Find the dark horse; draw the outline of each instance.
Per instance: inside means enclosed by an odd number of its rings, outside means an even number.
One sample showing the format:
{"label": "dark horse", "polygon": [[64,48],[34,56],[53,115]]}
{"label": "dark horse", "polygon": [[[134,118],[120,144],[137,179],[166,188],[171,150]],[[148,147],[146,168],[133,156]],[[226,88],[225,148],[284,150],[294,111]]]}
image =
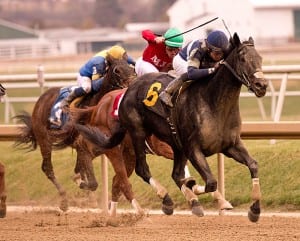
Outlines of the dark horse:
{"label": "dark horse", "polygon": [[[4,218],[6,215],[6,199],[5,182],[5,167],[0,161],[0,218]],[[6,90],[0,83],[0,97],[4,95],[5,95],[5,90]]]}
{"label": "dark horse", "polygon": [[[52,164],[51,156],[53,148],[63,148],[69,146],[76,149],[77,155],[76,165],[74,171],[76,176],[80,176],[81,180],[78,183],[82,189],[85,189],[93,191],[97,189],[98,184],[94,175],[92,162],[89,162],[90,159],[85,156],[82,150],[86,147],[81,145],[76,141],[78,138],[78,133],[69,123],[72,121],[68,121],[65,125],[62,130],[51,129],[48,119],[49,118],[51,109],[59,93],[60,88],[51,88],[41,95],[35,105],[31,116],[27,113],[22,114],[14,117],[25,124],[25,126],[21,128],[21,134],[20,139],[16,142],[34,150],[35,150],[39,144],[42,157],[42,169],[45,174],[56,187],[60,195],[61,199],[60,208],[64,211],[68,209],[68,204],[65,190],[55,177]],[[128,64],[126,59],[118,60],[108,56],[107,59],[107,71],[104,77],[103,83],[99,92],[92,96],[87,96],[81,103],[82,106],[91,105],[95,105],[104,94],[115,89],[120,89],[128,86],[135,76],[134,69]],[[65,145],[57,147],[55,143],[60,143],[63,141]],[[85,123],[86,119],[82,118],[81,123]]]}
{"label": "dark horse", "polygon": [[135,172],[147,182],[151,184],[151,173],[146,162],[145,147],[145,138],[153,134],[172,147],[174,155],[172,178],[188,200],[194,214],[203,217],[203,210],[193,190],[196,180],[184,179],[184,167],[188,158],[205,182],[205,192],[214,192],[217,188],[217,181],[213,175],[205,157],[218,153],[222,153],[238,162],[247,166],[250,172],[253,184],[252,195],[253,202],[248,213],[249,220],[256,222],[260,215],[260,201],[261,197],[257,161],[250,156],[240,137],[241,127],[241,120],[239,108],[239,98],[242,85],[244,85],[258,97],[264,96],[267,88],[267,81],[264,77],[261,69],[262,59],[255,48],[253,39],[250,37],[248,41],[241,42],[236,32],[231,40],[231,47],[226,58],[216,74],[208,78],[193,82],[175,98],[175,107],[171,110],[165,107],[159,100],[158,96],[163,87],[173,79],[166,73],[152,73],[141,76],[134,83],[130,85],[120,105],[119,112],[120,125],[116,126],[110,138],[100,132],[90,133],[102,148],[112,148],[120,143],[128,130],[134,145],[136,160]]}
{"label": "dark horse", "polygon": [[[100,154],[105,154],[109,159],[114,169],[115,173],[112,183],[112,198],[110,208],[110,215],[116,215],[116,210],[119,197],[123,193],[129,202],[131,202],[137,213],[141,214],[143,211],[138,204],[134,197],[134,194],[128,179],[134,171],[135,163],[135,156],[133,146],[129,134],[124,138],[120,145],[110,149],[104,150],[97,147],[97,139],[93,140],[89,134],[90,130],[99,130],[103,132],[107,135],[111,135],[111,131],[115,129],[119,124],[118,116],[115,113],[117,105],[122,97],[121,96],[126,92],[126,88],[109,92],[102,97],[96,106],[93,106],[86,109],[72,109],[72,115],[76,124],[79,115],[91,116],[90,121],[84,125],[76,125],[76,126],[82,135],[80,138],[82,145],[89,147],[83,151],[87,152],[86,156],[93,159]],[[173,152],[170,146],[156,138],[156,136],[152,135],[146,139],[147,148],[146,149],[147,153],[160,156],[163,156],[168,159],[173,159]],[[151,180],[151,184],[156,191],[157,195],[162,199],[162,209],[164,213],[169,215],[173,213],[173,202],[167,193],[167,189],[152,177]],[[218,202],[218,207],[220,211],[227,209],[232,209],[231,204],[223,198],[223,196],[217,191],[211,194]],[[87,138],[92,144],[87,143]],[[86,130],[87,129],[88,134],[86,137]]]}

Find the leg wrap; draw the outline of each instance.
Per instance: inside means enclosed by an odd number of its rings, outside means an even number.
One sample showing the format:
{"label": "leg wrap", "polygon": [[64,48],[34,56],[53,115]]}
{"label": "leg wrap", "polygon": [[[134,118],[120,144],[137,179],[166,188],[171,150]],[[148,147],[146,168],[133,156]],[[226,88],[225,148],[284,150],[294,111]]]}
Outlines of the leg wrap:
{"label": "leg wrap", "polygon": [[253,185],[252,189],[252,193],[251,196],[252,200],[257,201],[255,200],[260,200],[261,198],[261,193],[260,189],[259,178],[253,178],[252,181],[252,185]]}
{"label": "leg wrap", "polygon": [[194,194],[192,190],[188,188],[184,183],[181,188],[181,190],[185,197],[188,202],[189,200],[190,205],[194,199],[195,200],[198,201],[198,197]]}
{"label": "leg wrap", "polygon": [[167,193],[167,191],[165,187],[164,187],[157,181],[153,178],[151,177],[149,181],[151,186],[156,190],[157,194],[160,198],[164,198]]}

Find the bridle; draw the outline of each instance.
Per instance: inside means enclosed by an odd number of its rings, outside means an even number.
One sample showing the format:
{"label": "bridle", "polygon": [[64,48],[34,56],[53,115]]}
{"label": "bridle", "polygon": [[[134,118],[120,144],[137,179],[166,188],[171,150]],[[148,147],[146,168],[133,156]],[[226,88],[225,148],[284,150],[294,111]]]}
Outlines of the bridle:
{"label": "bridle", "polygon": [[114,66],[112,70],[112,74],[114,75],[114,78],[118,78],[120,80],[118,81],[117,81],[109,85],[114,89],[121,89],[126,87],[128,87],[121,84],[122,83],[125,81],[122,81],[130,78],[132,77],[130,76],[127,78],[122,78],[120,74],[116,71],[117,67],[118,66]]}
{"label": "bridle", "polygon": [[[242,71],[241,75],[238,74],[236,70],[234,70],[226,60],[224,60],[219,63],[223,65],[235,76],[235,77],[251,91],[251,88],[250,79],[249,75]],[[253,77],[260,78],[258,77],[263,75],[263,74],[262,70],[258,69],[260,70],[257,70],[253,73],[250,74],[250,76],[255,76]],[[254,47],[254,45],[250,43],[245,43],[239,48],[238,52],[239,51],[243,48],[247,46]]]}

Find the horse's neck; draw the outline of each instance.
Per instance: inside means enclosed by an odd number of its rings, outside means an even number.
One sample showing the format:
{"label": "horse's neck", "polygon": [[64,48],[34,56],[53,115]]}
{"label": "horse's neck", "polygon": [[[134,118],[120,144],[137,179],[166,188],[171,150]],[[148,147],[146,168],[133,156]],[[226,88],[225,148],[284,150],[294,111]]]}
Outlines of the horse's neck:
{"label": "horse's neck", "polygon": [[[216,74],[216,75],[209,80],[205,89],[204,93],[203,93],[209,104],[215,107],[217,112],[221,115],[226,116],[229,112],[236,111],[238,112],[238,107],[239,97],[241,89],[241,84],[235,78],[233,74],[223,65]],[[229,65],[235,65],[232,61]]]}

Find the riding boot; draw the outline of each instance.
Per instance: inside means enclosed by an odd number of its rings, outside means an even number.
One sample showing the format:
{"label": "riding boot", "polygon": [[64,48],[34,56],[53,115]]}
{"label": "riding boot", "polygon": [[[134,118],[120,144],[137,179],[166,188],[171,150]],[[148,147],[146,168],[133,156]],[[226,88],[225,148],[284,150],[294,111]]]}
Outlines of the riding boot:
{"label": "riding boot", "polygon": [[177,89],[181,86],[184,81],[184,79],[180,76],[173,80],[169,83],[165,90],[162,91],[159,95],[159,97],[163,103],[164,102],[167,105],[171,107],[173,107],[172,98],[173,95]]}
{"label": "riding boot", "polygon": [[86,93],[82,87],[77,87],[73,89],[72,90],[67,97],[62,100],[61,103],[61,107],[62,109],[68,107],[69,107],[69,106],[73,100],[86,94]]}

